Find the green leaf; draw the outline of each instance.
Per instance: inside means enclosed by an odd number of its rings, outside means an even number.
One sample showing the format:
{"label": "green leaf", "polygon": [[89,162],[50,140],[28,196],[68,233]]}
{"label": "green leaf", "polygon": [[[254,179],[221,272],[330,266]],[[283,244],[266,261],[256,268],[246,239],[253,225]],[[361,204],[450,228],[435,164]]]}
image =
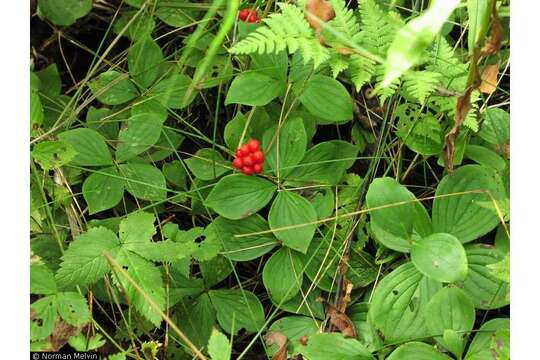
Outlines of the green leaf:
{"label": "green leaf", "polygon": [[484,120],[478,134],[481,138],[490,143],[496,145],[506,144],[510,138],[510,117],[509,113],[499,108],[488,108],[484,114]]}
{"label": "green leaf", "polygon": [[267,105],[271,101],[284,93],[286,82],[274,79],[267,75],[257,72],[248,72],[235,77],[231,84],[225,100],[225,105],[234,104],[240,104],[252,106],[262,106]]}
{"label": "green leaf", "polygon": [[[165,308],[165,293],[161,273],[155,265],[136,254],[126,251],[123,257],[122,265],[127,267],[127,273],[142,289],[151,300],[163,311]],[[128,297],[131,305],[133,305],[138,312],[151,322],[154,326],[159,327],[161,320],[161,316],[159,312],[154,309],[146,299],[127,279],[124,275],[119,274],[120,279]]]}
{"label": "green leaf", "polygon": [[[307,144],[307,138],[302,119],[297,117],[287,119],[285,123],[278,129],[277,125],[267,130],[264,135],[262,143],[262,147],[265,151],[266,158],[265,165],[267,172],[271,172],[282,177],[286,177],[302,159],[305,153]],[[277,170],[279,164],[279,173]]]}
{"label": "green leaf", "polygon": [[82,286],[91,285],[97,281],[111,269],[102,253],[106,252],[113,256],[115,256],[120,244],[116,235],[111,231],[103,227],[96,227],[79,236],[73,241],[65,252],[62,258],[62,262],[56,276],[57,283],[60,287],[73,286],[77,285]]}
{"label": "green leaf", "polygon": [[164,107],[175,109],[182,109],[189,105],[195,97],[197,93],[195,91],[188,99],[184,99],[187,91],[192,81],[192,79],[186,75],[182,74],[175,74],[167,78],[159,81],[150,91],[150,95],[154,96]]}
{"label": "green leaf", "polygon": [[390,360],[408,360],[412,359],[417,360],[451,360],[451,358],[444,354],[437,351],[435,347],[424,343],[418,342],[410,342],[405,344],[398,347],[387,359]]}
{"label": "green leaf", "polygon": [[507,165],[507,164],[503,158],[499,156],[496,152],[486,147],[477,145],[467,144],[464,155],[466,158],[470,159],[483,166],[491,168],[500,172],[504,171]]}
{"label": "green leaf", "polygon": [[244,290],[233,290],[224,289],[220,290],[210,290],[208,293],[216,312],[218,321],[223,330],[230,334],[236,334],[240,329],[244,328],[249,332],[256,332],[264,326],[264,310],[258,298],[251,292]]}
{"label": "green leaf", "polygon": [[436,155],[440,153],[442,149],[443,141],[442,142],[443,135],[440,123],[434,116],[428,115],[412,119],[410,119],[406,116],[399,117],[398,129],[397,134],[402,141],[412,150],[423,155]]}
{"label": "green leaf", "polygon": [[232,348],[230,343],[226,336],[217,330],[213,328],[208,344],[208,352],[212,360],[229,360],[231,357]]}
{"label": "green leaf", "polygon": [[[133,10],[134,11],[127,11],[120,16],[113,26],[113,31],[118,34],[130,23],[123,35],[128,37],[134,41],[151,36],[151,35],[156,24],[154,19],[152,15],[146,11],[139,13]],[[134,15],[138,15],[136,19],[132,19],[136,16]]]}
{"label": "green leaf", "polygon": [[170,240],[142,243],[131,243],[128,249],[148,260],[156,262],[172,262],[181,259],[189,258],[197,249],[197,245],[194,243],[177,243]]}
{"label": "green leaf", "polygon": [[288,63],[288,57],[286,51],[281,51],[276,53],[262,54],[256,54],[258,53],[251,54],[251,68],[258,73],[263,74],[269,76],[274,79],[284,82],[286,82],[287,77]]}
{"label": "green leaf", "polygon": [[88,14],[92,8],[92,0],[40,0],[38,5],[41,12],[53,23],[60,26],[68,26],[76,22],[76,20]]}
{"label": "green leaf", "polygon": [[185,137],[177,132],[177,131],[170,128],[164,127],[161,133],[161,135],[157,142],[153,147],[146,151],[143,157],[145,161],[154,163],[163,160],[168,157],[173,153],[178,156],[176,149],[181,145],[185,138]]}
{"label": "green leaf", "polygon": [[208,261],[203,261],[199,263],[199,264],[206,288],[210,288],[219,283],[228,277],[233,271],[234,263],[225,257],[220,255],[219,255]]}
{"label": "green leaf", "polygon": [[58,135],[58,138],[62,141],[69,144],[77,153],[72,160],[72,163],[82,166],[96,166],[113,165],[112,158],[104,137],[96,131],[88,128],[78,128],[63,132]]}
{"label": "green leaf", "polygon": [[32,264],[30,268],[30,293],[33,294],[48,295],[57,293],[56,282],[54,276],[52,272],[46,265],[38,264]]}
{"label": "green leaf", "polygon": [[87,303],[86,298],[77,292],[62,292],[57,295],[57,307],[60,317],[69,324],[79,327],[89,322],[91,318],[91,315]]}
{"label": "green leaf", "polygon": [[45,170],[50,170],[54,168],[58,168],[70,162],[77,154],[76,150],[69,143],[61,141],[44,141],[35,145],[32,150],[31,154],[35,161]]}
{"label": "green leaf", "polygon": [[391,249],[402,252],[406,252],[410,251],[414,239],[420,236],[428,236],[431,232],[431,222],[426,210],[411,192],[405,187],[392,178],[376,178],[369,187],[366,197],[366,203],[370,210],[371,224],[371,230],[375,234],[375,238],[385,246]]}
{"label": "green leaf", "polygon": [[161,134],[163,120],[151,113],[144,113],[146,114],[135,115],[128,119],[126,123],[126,127],[120,130],[118,137],[118,143],[116,151],[116,158],[118,162],[124,162],[131,159],[153,146],[158,140]]}
{"label": "green leaf", "polygon": [[430,2],[430,7],[419,16],[407,23],[404,27],[400,29],[389,48],[387,56],[384,79],[381,84],[383,88],[389,86],[406,71],[420,62],[424,52],[432,42],[441,29],[447,19],[459,4],[460,0],[435,0]]}
{"label": "green leaf", "polygon": [[137,198],[144,200],[155,201],[165,200],[167,192],[165,179],[160,170],[151,165],[142,163],[129,163],[119,165],[119,172],[121,176],[125,178],[125,189]]}
{"label": "green leaf", "polygon": [[482,42],[486,39],[487,32],[489,27],[489,23],[491,15],[492,0],[467,0],[467,8],[469,17],[468,42],[469,55],[471,55],[476,48],[482,46]]}
{"label": "green leaf", "polygon": [[346,88],[339,82],[331,77],[320,75],[313,75],[308,80],[300,96],[300,101],[305,108],[311,113],[324,120],[323,124],[342,123],[353,119],[353,109],[352,100]]}
{"label": "green leaf", "polygon": [[451,283],[460,280],[464,280],[467,275],[468,267],[465,250],[459,240],[450,234],[442,233],[436,233],[421,239],[414,243],[411,249],[411,260],[417,269],[426,276],[438,281]]}
{"label": "green leaf", "polygon": [[41,70],[36,73],[40,81],[39,91],[44,94],[52,97],[61,95],[62,83],[60,75],[56,64],[54,63]]}
{"label": "green leaf", "polygon": [[[207,236],[215,236],[223,246],[223,250],[222,255],[234,261],[249,261],[257,258],[265,254],[274,248],[277,244],[277,240],[272,233],[266,233],[241,237],[235,237],[235,235],[263,232],[270,230],[267,223],[259,214],[254,214],[244,219],[238,220],[230,220],[220,216],[215,219],[207,228]],[[213,235],[208,235],[211,234],[213,229]]]}
{"label": "green leaf", "polygon": [[216,312],[208,294],[203,293],[191,303],[182,303],[178,305],[179,311],[175,312],[176,318],[176,323],[178,326],[185,334],[198,348],[202,348],[207,345],[216,320]]}
{"label": "green leaf", "polygon": [[98,78],[93,80],[88,84],[94,96],[102,103],[108,105],[120,105],[136,98],[138,94],[136,87],[130,80],[127,75],[113,70],[110,70],[99,75]]}
{"label": "green leaf", "polygon": [[88,108],[86,116],[86,127],[97,131],[101,133],[107,140],[113,140],[117,139],[119,128],[119,123],[118,119],[121,115],[123,120],[123,113],[116,114],[111,109],[103,108],[96,108],[92,106]]}
{"label": "green leaf", "polygon": [[168,1],[158,2],[158,7],[155,14],[159,19],[168,25],[178,28],[182,28],[194,23],[199,17],[200,10],[196,8],[189,8],[185,6],[190,4],[187,0],[174,0],[172,1]]}
{"label": "green leaf", "polygon": [[57,319],[57,296],[48,296],[40,299],[31,304],[30,340],[33,341],[44,339],[52,333]]}
{"label": "green leaf", "polygon": [[120,240],[124,247],[129,248],[130,245],[137,243],[149,243],[156,232],[154,225],[155,217],[153,214],[141,211],[137,211],[128,215],[120,224],[119,231]]}
{"label": "green leaf", "polygon": [[308,200],[297,194],[291,191],[280,191],[272,204],[269,214],[268,219],[270,227],[278,239],[282,241],[284,245],[305,254],[316,230],[317,214],[313,206]]}
{"label": "green leaf", "polygon": [[288,180],[296,182],[302,182],[331,185],[336,185],[340,182],[348,168],[352,166],[355,161],[359,148],[347,142],[339,140],[334,140],[320,143],[308,150],[300,164],[288,175]]}
{"label": "green leaf", "polygon": [[400,342],[413,339],[432,336],[425,325],[426,305],[434,295],[441,287],[440,283],[424,276],[417,270],[412,263],[408,262],[398,267],[380,281],[374,292],[368,314],[370,321],[382,334],[386,343]]}
{"label": "green leaf", "polygon": [[[289,351],[289,355],[297,355],[302,347],[299,340],[304,336],[309,336],[318,332],[319,330],[320,322],[309,317],[305,316],[286,316],[288,317],[283,317],[277,320],[270,326],[269,330],[284,334],[292,344],[294,348],[294,351]],[[266,348],[270,351],[269,355],[274,355],[278,350],[278,346],[272,346],[272,348]]]}
{"label": "green leaf", "polygon": [[479,329],[469,347],[465,360],[493,360],[504,359],[501,357],[496,356],[496,350],[493,345],[498,343],[503,344],[504,343],[501,338],[505,331],[510,331],[510,321],[506,318],[495,318],[484,323]]}
{"label": "green leaf", "polygon": [[351,305],[347,308],[347,314],[353,323],[357,331],[358,336],[358,340],[365,344],[368,349],[373,352],[379,349],[384,345],[382,340],[374,327],[368,317],[369,304],[365,302],[359,302]]}
{"label": "green leaf", "polygon": [[310,360],[326,360],[330,359],[343,360],[368,360],[373,358],[369,350],[366,349],[364,345],[357,340],[350,338],[346,338],[340,333],[317,333],[309,337],[307,346],[301,349],[300,351],[304,357]]}
{"label": "green leaf", "polygon": [[223,217],[234,220],[245,218],[255,213],[267,205],[272,198],[276,190],[276,186],[269,181],[259,177],[236,174],[232,174],[222,178],[212,190],[205,201],[206,205]]}
{"label": "green leaf", "polygon": [[184,161],[190,170],[196,177],[202,180],[212,180],[221,176],[231,170],[230,167],[219,152],[210,148],[199,149],[191,158]]}
{"label": "green leaf", "polygon": [[490,245],[475,245],[466,248],[467,255],[469,266],[468,276],[463,283],[463,289],[469,297],[473,301],[476,308],[486,310],[499,308],[508,305],[510,301],[509,296],[509,284],[493,275],[487,265],[493,264],[499,262],[504,259],[504,255]]}
{"label": "green leaf", "polygon": [[[68,344],[76,350],[81,352],[95,350],[105,345],[106,341],[101,334],[97,333],[96,335],[91,337],[87,339],[85,335],[81,333],[71,336],[68,340]],[[110,356],[108,359],[111,360]]]}
{"label": "green leaf", "polygon": [[499,262],[487,265],[487,266],[495,277],[508,283],[510,283],[510,255],[511,254],[507,253],[503,260],[499,261]]}
{"label": "green leaf", "polygon": [[163,165],[162,171],[165,177],[169,182],[173,184],[179,188],[184,190],[188,188],[186,183],[187,179],[187,173],[183,164],[178,160],[174,160],[174,161],[167,163]]}
{"label": "green leaf", "polygon": [[30,117],[31,131],[36,130],[40,127],[44,120],[44,111],[40,96],[36,91],[31,91],[30,96]]}
{"label": "green leaf", "polygon": [[500,200],[504,198],[504,188],[498,175],[493,170],[477,165],[467,165],[459,168],[451,175],[445,176],[438,185],[435,195],[432,212],[433,228],[434,232],[443,232],[451,234],[458,238],[463,244],[474,240],[494,229],[500,221],[491,198],[484,192],[488,191],[501,207]]}
{"label": "green leaf", "polygon": [[285,302],[295,297],[301,288],[303,280],[303,266],[301,257],[294,251],[283,246],[267,260],[262,273],[264,286],[274,302],[279,303]]}
{"label": "green leaf", "polygon": [[128,66],[130,75],[134,80],[137,85],[144,89],[148,88],[159,77],[159,66],[165,61],[160,47],[151,37],[139,39],[131,48],[128,53]]}
{"label": "green leaf", "polygon": [[83,196],[88,206],[90,215],[115,207],[122,200],[124,192],[124,181],[113,166],[109,168],[101,169],[97,172],[93,173],[85,179],[82,188]]}
{"label": "green leaf", "polygon": [[[435,294],[427,306],[426,311],[426,324],[431,334],[445,334],[444,338],[439,336],[435,339],[446,348],[451,351],[459,358],[461,358],[465,344],[467,334],[473,329],[475,318],[475,311],[473,303],[469,298],[461,289],[454,287],[445,287]],[[457,336],[452,343],[447,341],[448,337],[445,333],[446,330],[453,330]],[[453,343],[458,343],[458,347],[454,349]]]}

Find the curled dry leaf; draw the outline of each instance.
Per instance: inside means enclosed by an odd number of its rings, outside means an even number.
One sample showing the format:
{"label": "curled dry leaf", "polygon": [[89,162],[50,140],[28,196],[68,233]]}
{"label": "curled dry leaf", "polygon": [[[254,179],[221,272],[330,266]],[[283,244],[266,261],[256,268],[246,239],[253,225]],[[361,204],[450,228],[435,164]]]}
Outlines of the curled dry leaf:
{"label": "curled dry leaf", "polygon": [[331,5],[325,0],[307,0],[305,6],[305,17],[309,24],[314,29],[317,36],[321,44],[325,45],[326,43],[323,36],[321,34],[322,24],[331,20],[336,16],[335,12]]}
{"label": "curled dry leaf", "polygon": [[272,360],[287,360],[287,350],[288,340],[287,336],[280,332],[273,331],[269,331],[265,338],[267,345],[277,344],[279,348],[278,350],[272,358]]}
{"label": "curled dry leaf", "polygon": [[79,329],[75,327],[60,319],[56,322],[55,327],[52,333],[48,339],[51,345],[52,351],[59,351],[68,341],[70,337],[76,335]]}
{"label": "curled dry leaf", "polygon": [[493,65],[488,65],[483,68],[481,75],[481,83],[479,89],[482,93],[491,94],[496,91],[497,85],[497,81],[499,69],[498,63]]}
{"label": "curled dry leaf", "polygon": [[500,19],[497,13],[496,5],[496,1],[492,1],[491,22],[491,27],[490,34],[481,52],[481,56],[487,56],[496,54],[500,49],[502,41],[503,33],[503,27]]}
{"label": "curled dry leaf", "polygon": [[350,318],[345,314],[339,311],[335,307],[328,303],[326,305],[327,313],[328,317],[329,315],[330,322],[333,326],[337,328],[345,337],[351,337],[356,338],[357,336],[356,330],[354,325]]}

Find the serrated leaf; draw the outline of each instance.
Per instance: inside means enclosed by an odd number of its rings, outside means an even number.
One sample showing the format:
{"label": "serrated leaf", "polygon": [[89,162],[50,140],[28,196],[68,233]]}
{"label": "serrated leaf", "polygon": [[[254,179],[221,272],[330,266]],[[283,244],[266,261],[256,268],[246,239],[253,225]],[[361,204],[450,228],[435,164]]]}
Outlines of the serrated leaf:
{"label": "serrated leaf", "polygon": [[62,262],[56,276],[57,283],[60,287],[73,286],[77,285],[82,286],[91,285],[97,281],[111,269],[102,253],[107,252],[114,257],[119,248],[120,243],[116,235],[111,231],[103,227],[96,227],[79,236],[73,241],[65,252],[62,258]]}
{"label": "serrated leaf", "polygon": [[245,290],[233,290],[223,289],[221,290],[210,290],[208,293],[216,312],[218,322],[224,331],[231,334],[236,334],[240,329],[244,328],[250,332],[256,332],[262,328],[264,324],[264,310],[259,300],[252,292]]}
{"label": "serrated leaf", "polygon": [[63,132],[58,135],[58,138],[62,141],[69,144],[77,153],[71,162],[77,165],[84,166],[96,166],[113,165],[112,158],[104,137],[96,131],[88,128],[78,128]]}
{"label": "serrated leaf", "polygon": [[119,105],[134,99],[138,96],[138,91],[127,75],[113,70],[110,70],[101,74],[95,79],[88,84],[94,96],[102,103],[108,105]]}
{"label": "serrated leaf", "polygon": [[279,303],[285,302],[295,297],[301,288],[303,280],[303,265],[301,257],[295,251],[282,247],[267,260],[262,273],[264,286],[274,302]]}
{"label": "serrated leaf", "polygon": [[231,357],[231,353],[232,349],[229,341],[226,336],[215,329],[213,329],[208,344],[208,352],[212,360],[229,360]]}
{"label": "serrated leaf", "polygon": [[272,204],[269,214],[268,219],[270,227],[278,239],[282,241],[284,245],[302,253],[306,253],[316,229],[317,214],[313,206],[308,200],[297,194],[291,191],[280,191]]}
{"label": "serrated leaf", "polygon": [[56,283],[53,273],[46,265],[40,264],[32,264],[30,268],[30,294],[39,294],[46,295],[55,294],[57,290]]}
{"label": "serrated leaf", "polygon": [[488,108],[483,115],[484,120],[478,135],[487,142],[497,145],[503,144],[509,141],[510,137],[510,115],[505,111],[499,108]]}
{"label": "serrated leaf", "polygon": [[33,341],[44,339],[52,333],[57,319],[57,300],[56,296],[52,295],[40,299],[31,304],[31,312],[30,319],[31,317],[30,330],[30,340]]}
{"label": "serrated leaf", "polygon": [[212,190],[206,199],[205,204],[222,216],[229,219],[236,220],[248,217],[264,207],[272,198],[276,190],[276,186],[269,181],[259,177],[234,174],[223,177]]}
{"label": "serrated leaf", "polygon": [[111,167],[109,168],[101,169],[97,172],[93,173],[85,179],[82,188],[83,197],[88,205],[90,215],[115,207],[122,200],[124,192],[124,181],[118,173],[115,167]]}
{"label": "serrated leaf", "polygon": [[129,248],[129,246],[135,243],[149,243],[156,231],[154,226],[155,218],[153,214],[141,211],[140,211],[129,214],[120,224],[119,231],[120,240],[125,248]]}
{"label": "serrated leaf", "polygon": [[[127,272],[131,277],[142,289],[151,300],[163,311],[165,308],[165,291],[163,287],[163,283],[161,273],[155,265],[136,254],[126,251],[122,261],[122,265],[127,267]],[[151,322],[154,326],[159,327],[161,320],[161,316],[159,312],[155,310],[141,293],[121,274],[119,274],[120,279],[130,301],[130,304],[134,306],[137,311]]]}
{"label": "serrated leaf", "polygon": [[466,254],[464,248],[457,238],[449,234],[443,233],[436,233],[423,238],[414,243],[411,249],[411,260],[417,269],[427,277],[443,282],[454,282],[460,280],[464,280],[467,275],[468,266]]}
{"label": "serrated leaf", "polygon": [[91,315],[85,298],[77,292],[62,292],[57,295],[57,307],[60,317],[69,324],[79,327],[89,322],[91,318]]}

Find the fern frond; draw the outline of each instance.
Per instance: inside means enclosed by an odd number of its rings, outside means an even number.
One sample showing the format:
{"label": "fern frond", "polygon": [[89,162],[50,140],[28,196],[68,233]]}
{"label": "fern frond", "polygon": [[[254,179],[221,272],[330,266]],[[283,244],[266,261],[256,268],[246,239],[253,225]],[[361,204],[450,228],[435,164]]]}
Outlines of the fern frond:
{"label": "fern frond", "polygon": [[387,50],[394,38],[398,30],[402,24],[396,17],[392,17],[389,13],[382,10],[375,0],[360,0],[359,5],[361,18],[362,40],[362,46],[372,52],[381,56],[385,56]]}
{"label": "fern frond", "polygon": [[374,61],[363,56],[357,55],[351,55],[350,60],[349,73],[352,81],[355,87],[358,92],[362,87],[364,85],[370,81],[375,72],[375,63]]}
{"label": "fern frond", "polygon": [[328,49],[324,48],[319,42],[310,26],[304,18],[303,11],[296,6],[284,3],[278,3],[282,13],[276,13],[263,20],[266,25],[249,34],[247,38],[237,43],[229,52],[236,54],[246,54],[257,53],[262,54],[279,52],[287,48],[290,54],[301,51],[305,62],[312,60],[316,68],[330,57]]}
{"label": "fern frond", "polygon": [[378,88],[377,94],[379,98],[380,104],[384,104],[387,99],[389,98],[397,91],[400,84],[400,78],[396,79],[390,84],[386,87],[382,87],[381,84],[385,77],[385,67],[381,64],[377,64],[375,67],[375,76],[377,83],[376,88]]}
{"label": "fern frond", "polygon": [[404,80],[403,87],[404,91],[416,99],[420,104],[424,104],[427,97],[434,92],[436,88],[440,83],[442,76],[440,73],[428,71],[408,71],[404,76]]}
{"label": "fern frond", "polygon": [[323,35],[327,43],[335,48],[343,47],[347,47],[347,41],[352,41],[354,36],[360,32],[360,26],[353,11],[353,10],[347,8],[345,0],[329,0],[330,3],[335,13],[335,17],[325,25],[325,29],[329,28],[333,31],[323,30]]}
{"label": "fern frond", "polygon": [[348,58],[344,56],[336,53],[333,53],[328,63],[332,71],[333,77],[336,78],[342,72],[348,69],[349,67],[349,63]]}

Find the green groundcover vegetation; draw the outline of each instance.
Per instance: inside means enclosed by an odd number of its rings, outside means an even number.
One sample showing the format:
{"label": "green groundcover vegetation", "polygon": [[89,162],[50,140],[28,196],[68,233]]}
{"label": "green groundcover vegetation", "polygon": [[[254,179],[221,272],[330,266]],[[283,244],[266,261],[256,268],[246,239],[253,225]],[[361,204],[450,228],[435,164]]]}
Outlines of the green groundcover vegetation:
{"label": "green groundcover vegetation", "polygon": [[509,360],[509,127],[509,0],[326,0],[266,1],[212,0],[36,0],[31,4],[31,167],[30,350],[35,351],[96,351],[105,359],[439,360]]}

